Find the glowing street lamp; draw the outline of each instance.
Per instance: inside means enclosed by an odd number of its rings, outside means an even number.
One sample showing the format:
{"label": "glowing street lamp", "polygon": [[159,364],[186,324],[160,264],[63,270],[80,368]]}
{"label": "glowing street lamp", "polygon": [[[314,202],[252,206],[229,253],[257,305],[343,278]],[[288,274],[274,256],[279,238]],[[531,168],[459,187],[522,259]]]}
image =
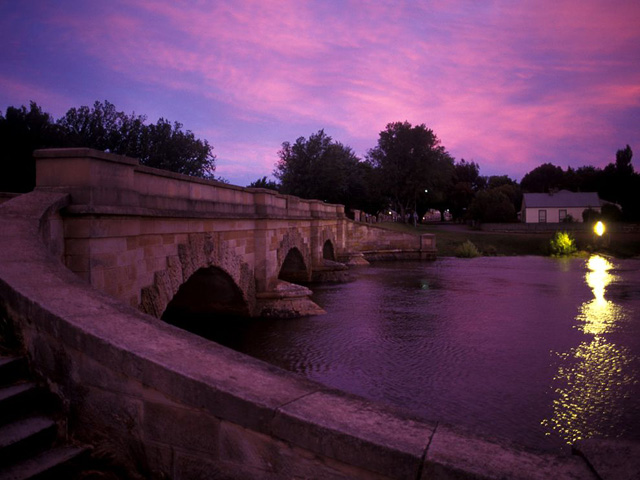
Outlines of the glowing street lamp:
{"label": "glowing street lamp", "polygon": [[605,230],[605,226],[604,226],[603,222],[599,221],[595,224],[594,229],[594,231],[596,235],[600,237],[604,234]]}

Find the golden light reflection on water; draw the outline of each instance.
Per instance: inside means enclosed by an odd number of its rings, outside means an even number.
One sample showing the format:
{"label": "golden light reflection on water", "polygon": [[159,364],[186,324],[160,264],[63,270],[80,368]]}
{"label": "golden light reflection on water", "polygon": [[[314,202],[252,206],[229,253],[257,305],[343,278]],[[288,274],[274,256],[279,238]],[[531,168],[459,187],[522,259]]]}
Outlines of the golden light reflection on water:
{"label": "golden light reflection on water", "polygon": [[578,322],[577,326],[586,334],[600,335],[612,331],[618,322],[624,318],[625,314],[624,309],[620,306],[611,301],[606,300],[605,295],[607,286],[618,279],[618,277],[609,273],[613,266],[606,258],[594,254],[588,261],[587,266],[590,271],[586,273],[585,278],[587,283],[592,290],[594,297],[591,301],[583,303],[576,318]]}
{"label": "golden light reflection on water", "polygon": [[636,375],[631,364],[631,353],[625,348],[617,346],[606,339],[603,334],[613,331],[626,315],[624,308],[605,299],[606,287],[619,278],[609,273],[613,266],[607,259],[597,255],[591,257],[587,263],[588,271],[585,276],[586,282],[592,290],[594,297],[591,301],[583,303],[576,318],[578,328],[592,339],[584,341],[578,346],[565,353],[557,353],[560,365],[553,379],[555,398],[552,404],[552,417],[541,421],[549,432],[554,431],[570,444],[580,439],[596,436],[610,436],[616,433],[609,431],[611,426],[617,424],[624,412],[622,404],[625,389],[619,387],[637,382]]}
{"label": "golden light reflection on water", "polygon": [[546,419],[541,423],[549,429],[554,431],[569,444],[581,439],[596,436],[607,436],[612,434],[610,427],[617,424],[624,412],[619,404],[620,385],[626,385],[634,381],[634,376],[630,373],[629,351],[609,343],[602,336],[597,336],[591,341],[586,341],[568,352],[559,355],[561,364],[554,378],[554,385],[562,385],[555,388],[556,397],[553,401],[553,413],[550,419]]}

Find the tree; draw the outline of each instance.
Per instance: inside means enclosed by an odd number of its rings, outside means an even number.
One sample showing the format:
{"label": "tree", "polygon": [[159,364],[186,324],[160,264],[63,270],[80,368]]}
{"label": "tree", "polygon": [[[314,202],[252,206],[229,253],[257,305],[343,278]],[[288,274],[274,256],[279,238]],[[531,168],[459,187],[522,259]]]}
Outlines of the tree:
{"label": "tree", "polygon": [[561,167],[555,166],[550,163],[545,163],[535,168],[524,176],[521,182],[521,187],[524,192],[531,193],[548,193],[554,190],[558,190],[565,187],[565,178],[564,173]]}
{"label": "tree", "polygon": [[640,219],[640,196],[637,194],[640,189],[640,175],[634,171],[634,167],[631,163],[633,155],[631,148],[628,144],[625,148],[617,151],[615,163],[610,163],[603,169],[601,179],[600,188],[599,192],[602,198],[618,204],[622,207],[622,212],[625,219],[635,221]]}
{"label": "tree", "polygon": [[66,146],[87,147],[133,157],[139,159],[142,165],[168,170],[188,175],[214,179],[213,173],[215,169],[215,157],[208,142],[197,139],[191,131],[182,131],[182,124],[178,122],[172,123],[161,117],[156,124],[145,125],[146,117],[117,111],[114,105],[107,101],[101,103],[96,101],[92,108],[85,106],[71,109],[57,122],[66,136],[65,142]]}
{"label": "tree", "polygon": [[602,169],[591,166],[584,166],[576,169],[574,174],[576,179],[575,182],[575,191],[590,192],[601,192],[602,174]]}
{"label": "tree", "polygon": [[616,156],[616,164],[615,162],[616,171],[622,176],[629,176],[633,175],[634,171],[633,164],[632,166],[631,162],[633,155],[631,147],[627,144],[625,149],[621,149],[617,151]]}
{"label": "tree", "polygon": [[447,195],[447,199],[449,207],[454,218],[461,221],[466,215],[467,210],[470,204],[479,190],[484,188],[486,184],[486,178],[479,175],[479,165],[474,162],[467,162],[463,159],[459,160],[461,161],[454,164],[454,170],[452,178],[452,184]]}
{"label": "tree", "polygon": [[392,207],[405,218],[408,212],[415,210],[419,199],[427,189],[434,204],[442,200],[453,175],[454,165],[453,159],[441,144],[434,132],[423,124],[414,127],[407,121],[387,124],[385,131],[380,132],[377,146],[368,152],[367,161],[376,170],[382,191],[389,199]]}
{"label": "tree", "polygon": [[267,176],[263,176],[263,177],[249,184],[247,188],[257,188],[268,189],[272,190],[277,191],[279,190],[279,186],[275,181],[267,179]]}
{"label": "tree", "polygon": [[64,142],[66,146],[75,147],[86,147],[134,157],[140,157],[142,137],[144,133],[146,117],[133,114],[129,115],[117,110],[114,105],[107,101],[103,103],[96,101],[92,108],[85,106],[70,109],[56,122],[65,136]]}
{"label": "tree", "polygon": [[[35,187],[35,165],[32,152],[37,149],[59,147],[87,147],[138,158],[141,164],[194,176],[214,179],[215,157],[208,142],[197,139],[191,131],[182,131],[182,125],[177,122],[172,123],[162,118],[156,124],[146,125],[146,117],[117,111],[114,105],[105,100],[104,104],[96,101],[92,108],[85,106],[69,109],[65,115],[56,121],[33,101],[28,108],[8,107],[4,116],[0,112],[0,142],[4,152],[0,162],[0,191],[27,192]],[[226,181],[220,177],[217,181]]]}
{"label": "tree", "polygon": [[516,212],[513,204],[509,197],[501,190],[504,187],[499,187],[494,189],[481,191],[477,193],[469,208],[469,215],[472,219],[483,222],[510,222],[516,220]]}
{"label": "tree", "polygon": [[283,142],[282,148],[278,153],[279,159],[273,174],[280,182],[280,189],[282,193],[299,196],[303,198],[322,200],[331,203],[338,203],[353,208],[361,208],[362,199],[360,195],[365,187],[360,166],[360,161],[351,148],[333,140],[322,129],[307,138],[299,137],[294,144]]}
{"label": "tree", "polygon": [[43,148],[63,146],[63,136],[50,115],[42,110],[35,102],[30,102],[29,110],[24,106],[19,108],[13,107],[8,107],[4,116],[0,113],[0,145],[2,145],[3,152],[0,162],[0,191],[15,192],[29,192],[35,187],[35,162],[33,158],[34,150]]}
{"label": "tree", "polygon": [[214,179],[215,163],[215,157],[212,152],[212,148],[206,140],[203,141],[195,138],[194,134],[189,130],[182,132],[182,123],[176,122],[172,123],[161,117],[156,124],[149,125],[143,130],[138,157],[143,165],[172,171],[186,175]]}

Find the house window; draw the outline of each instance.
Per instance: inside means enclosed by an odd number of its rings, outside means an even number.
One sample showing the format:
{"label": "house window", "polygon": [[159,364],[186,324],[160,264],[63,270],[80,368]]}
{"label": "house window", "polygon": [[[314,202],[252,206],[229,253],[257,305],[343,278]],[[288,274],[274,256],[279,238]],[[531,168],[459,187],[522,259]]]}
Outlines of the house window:
{"label": "house window", "polygon": [[561,222],[565,221],[565,220],[567,216],[567,211],[566,209],[562,209],[560,210],[559,211],[559,221]]}
{"label": "house window", "polygon": [[540,210],[538,211],[539,223],[546,223],[547,219],[546,212],[547,214],[546,210]]}

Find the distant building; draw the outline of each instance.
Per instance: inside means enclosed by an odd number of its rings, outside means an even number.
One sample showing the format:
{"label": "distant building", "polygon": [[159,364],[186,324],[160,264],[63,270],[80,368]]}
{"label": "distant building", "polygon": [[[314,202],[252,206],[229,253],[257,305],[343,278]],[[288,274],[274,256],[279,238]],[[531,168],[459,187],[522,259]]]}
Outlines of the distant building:
{"label": "distant building", "polygon": [[583,219],[582,215],[585,210],[590,209],[599,212],[601,211],[601,202],[596,192],[571,192],[564,189],[554,193],[527,193],[523,194],[522,208],[520,214],[521,220],[526,223],[559,223],[565,221],[568,216],[572,217],[573,221],[582,223]]}

